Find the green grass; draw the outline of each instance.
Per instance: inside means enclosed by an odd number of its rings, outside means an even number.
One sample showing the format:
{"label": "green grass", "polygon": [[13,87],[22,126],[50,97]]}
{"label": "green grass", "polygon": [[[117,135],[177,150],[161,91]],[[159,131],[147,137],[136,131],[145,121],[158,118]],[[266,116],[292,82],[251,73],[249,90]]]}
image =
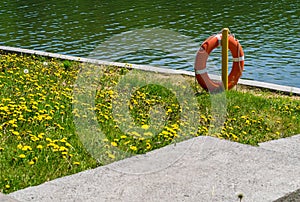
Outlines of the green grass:
{"label": "green grass", "polygon": [[[235,90],[224,93],[211,95],[200,89],[199,85],[194,83],[194,78],[171,75],[164,75],[112,67],[103,67],[34,56],[20,56],[12,54],[0,54],[0,85],[1,89],[0,100],[0,192],[9,193],[26,187],[36,185],[63,176],[110,163],[123,158],[137,154],[142,154],[169,144],[202,135],[208,135],[247,144],[256,145],[260,142],[286,137],[300,133],[300,100],[298,96],[290,96],[264,90],[240,86]],[[95,77],[90,75],[100,75]]]}

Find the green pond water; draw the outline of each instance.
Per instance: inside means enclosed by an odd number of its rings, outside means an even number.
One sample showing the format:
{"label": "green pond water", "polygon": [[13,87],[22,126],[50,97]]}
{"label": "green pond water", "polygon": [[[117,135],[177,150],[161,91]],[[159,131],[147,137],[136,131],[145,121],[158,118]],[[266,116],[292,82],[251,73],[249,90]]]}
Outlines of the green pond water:
{"label": "green pond water", "polygon": [[[72,0],[61,1],[55,0],[41,1],[33,0],[29,1],[12,0],[0,2],[0,45],[13,46],[66,54],[77,56],[92,57],[104,60],[159,66],[167,68],[182,69],[193,71],[194,57],[201,43],[209,36],[218,33],[223,27],[228,27],[242,45],[245,53],[245,69],[242,78],[268,82],[291,86],[300,87],[300,36],[300,5],[299,1],[286,0],[265,2],[261,1],[237,1],[233,0],[225,1],[218,0],[204,1],[174,1],[156,0],[152,1],[104,0],[100,1],[92,0]],[[208,72],[214,74],[220,74],[220,66],[221,62],[220,49],[216,49],[209,58],[208,65]]]}

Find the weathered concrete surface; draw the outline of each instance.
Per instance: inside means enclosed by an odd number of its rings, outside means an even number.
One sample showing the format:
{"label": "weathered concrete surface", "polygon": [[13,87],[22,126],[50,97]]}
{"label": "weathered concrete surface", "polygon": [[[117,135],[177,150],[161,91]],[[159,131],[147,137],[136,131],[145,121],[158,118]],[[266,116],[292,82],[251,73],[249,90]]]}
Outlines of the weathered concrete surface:
{"label": "weathered concrete surface", "polygon": [[0,202],[19,202],[17,200],[13,199],[13,198],[6,195],[0,192]]}
{"label": "weathered concrete surface", "polygon": [[288,156],[293,156],[299,158],[300,158],[300,135],[296,135],[296,136],[289,137],[262,143],[259,144],[260,148],[261,148],[284,154]]}
{"label": "weathered concrete surface", "polygon": [[[295,142],[299,142],[300,135],[294,137],[263,143],[261,147],[255,147],[209,137],[200,137],[165,147],[143,155],[130,158],[108,165],[51,181],[35,187],[31,187],[10,194],[10,196],[22,201],[139,201],[199,201],[230,202],[239,201],[237,194],[242,193],[244,197],[242,202],[261,202],[274,201],[295,191],[300,188],[300,163],[299,150]],[[278,147],[287,149],[278,151]],[[160,168],[161,164],[168,165]],[[169,164],[164,162],[174,162]],[[278,146],[273,147],[274,143]]]}

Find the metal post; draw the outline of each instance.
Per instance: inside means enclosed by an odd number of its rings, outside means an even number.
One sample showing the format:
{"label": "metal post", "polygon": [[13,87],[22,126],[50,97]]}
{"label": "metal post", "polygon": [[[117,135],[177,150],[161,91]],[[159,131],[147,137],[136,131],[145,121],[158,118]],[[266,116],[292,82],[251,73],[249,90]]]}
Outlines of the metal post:
{"label": "metal post", "polygon": [[222,79],[225,90],[228,90],[228,36],[229,30],[228,28],[224,28],[222,31],[222,42],[221,40],[222,48]]}

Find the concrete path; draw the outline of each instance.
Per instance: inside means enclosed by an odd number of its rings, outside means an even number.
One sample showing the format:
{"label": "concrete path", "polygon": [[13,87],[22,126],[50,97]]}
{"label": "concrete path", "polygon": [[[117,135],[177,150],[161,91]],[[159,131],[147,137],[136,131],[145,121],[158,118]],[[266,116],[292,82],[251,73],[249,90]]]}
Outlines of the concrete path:
{"label": "concrete path", "polygon": [[238,194],[243,195],[242,202],[295,201],[290,198],[299,196],[300,182],[300,140],[300,135],[260,144],[260,148],[210,137],[200,137],[165,147],[147,154],[126,159],[112,164],[54,180],[35,187],[30,187],[10,194],[9,196],[20,201],[107,201],[188,201],[239,202]]}

